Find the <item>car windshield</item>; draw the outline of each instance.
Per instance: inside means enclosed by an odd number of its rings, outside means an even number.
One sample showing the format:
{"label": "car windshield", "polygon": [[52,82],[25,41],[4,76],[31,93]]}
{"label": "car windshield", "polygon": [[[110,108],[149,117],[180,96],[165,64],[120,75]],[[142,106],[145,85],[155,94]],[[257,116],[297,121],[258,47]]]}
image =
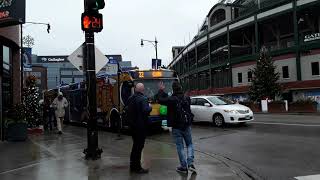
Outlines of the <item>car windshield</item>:
{"label": "car windshield", "polygon": [[145,89],[144,94],[151,100],[153,100],[155,95],[157,94],[159,89],[158,84],[161,82],[163,82],[165,86],[165,92],[169,94],[167,95],[172,95],[172,83],[177,80],[175,79],[146,79],[142,80],[137,80],[136,79],[135,84],[139,83],[143,83],[145,87]]}
{"label": "car windshield", "polygon": [[225,98],[221,97],[213,96],[214,97],[209,97],[208,100],[214,104],[217,105],[230,105],[235,103]]}

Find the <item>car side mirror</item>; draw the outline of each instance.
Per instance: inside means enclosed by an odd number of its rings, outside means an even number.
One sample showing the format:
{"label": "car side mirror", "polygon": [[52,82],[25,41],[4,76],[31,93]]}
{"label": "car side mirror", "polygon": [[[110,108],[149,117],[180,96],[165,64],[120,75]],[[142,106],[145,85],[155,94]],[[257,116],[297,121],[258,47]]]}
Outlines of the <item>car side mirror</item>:
{"label": "car side mirror", "polygon": [[208,107],[212,107],[211,106],[209,103],[205,103],[204,106]]}

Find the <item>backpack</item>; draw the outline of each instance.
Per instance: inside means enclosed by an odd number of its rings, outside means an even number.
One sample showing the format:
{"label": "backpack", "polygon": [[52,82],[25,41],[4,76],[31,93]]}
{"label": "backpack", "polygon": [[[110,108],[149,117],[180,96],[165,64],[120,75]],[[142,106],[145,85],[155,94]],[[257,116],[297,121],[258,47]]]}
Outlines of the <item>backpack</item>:
{"label": "backpack", "polygon": [[[132,106],[132,103],[135,101],[136,97],[132,97],[128,99],[128,102],[124,107],[121,115],[122,121],[126,124],[130,126],[132,126],[133,122],[133,118],[135,117],[132,117],[132,113],[134,112],[129,112],[131,111],[129,110],[133,111],[132,108],[130,109],[130,106]],[[131,114],[131,118],[130,116]]]}
{"label": "backpack", "polygon": [[184,129],[185,128],[189,126],[192,122],[193,115],[186,109],[186,106],[189,106],[189,104],[186,99],[185,97],[181,98],[183,99],[177,98],[176,109],[176,119],[178,126],[179,126]]}

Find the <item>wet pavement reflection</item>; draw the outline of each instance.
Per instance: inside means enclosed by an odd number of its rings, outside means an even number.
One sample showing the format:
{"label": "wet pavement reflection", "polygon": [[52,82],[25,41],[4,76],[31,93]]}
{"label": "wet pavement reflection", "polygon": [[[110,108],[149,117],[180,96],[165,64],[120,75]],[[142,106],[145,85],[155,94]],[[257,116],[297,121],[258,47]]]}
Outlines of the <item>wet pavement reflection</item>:
{"label": "wet pavement reflection", "polygon": [[104,132],[99,132],[99,143],[103,150],[102,159],[95,161],[86,161],[82,152],[86,145],[86,129],[80,127],[66,126],[65,133],[61,136],[54,133],[48,133],[38,136],[29,136],[29,140],[25,142],[13,143],[10,142],[0,143],[0,180],[9,180],[13,179],[20,180],[58,180],[101,180],[110,179],[115,180],[119,179],[130,180],[146,180],[150,179],[155,180],[159,179],[182,180],[224,179],[228,180],[240,178],[235,171],[219,160],[201,153],[196,153],[196,166],[198,170],[198,174],[181,175],[175,171],[178,161],[175,148],[172,144],[151,140],[147,140],[143,154],[143,166],[150,169],[150,173],[143,175],[129,173],[129,157],[132,143],[131,137],[123,135],[122,140],[117,140],[117,135],[112,133]]}

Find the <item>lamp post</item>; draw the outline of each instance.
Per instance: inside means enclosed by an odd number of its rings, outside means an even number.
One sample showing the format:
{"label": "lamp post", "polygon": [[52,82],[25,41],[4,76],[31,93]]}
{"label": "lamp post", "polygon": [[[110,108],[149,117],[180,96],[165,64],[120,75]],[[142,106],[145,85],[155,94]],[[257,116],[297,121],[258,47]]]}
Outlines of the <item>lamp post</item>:
{"label": "lamp post", "polygon": [[148,42],[152,44],[155,48],[156,56],[156,69],[158,69],[157,63],[158,59],[158,54],[157,50],[158,44],[157,46],[158,43],[157,38],[156,40],[156,36],[154,41],[149,40],[141,39],[141,47],[145,46],[144,45],[144,42]]}
{"label": "lamp post", "polygon": [[[20,64],[20,68],[21,70],[20,71],[21,75],[20,73],[21,83],[20,81],[21,85],[21,103],[23,99],[22,95],[23,91],[23,86],[24,82],[23,75],[24,70],[23,67],[24,69],[23,62],[23,52],[24,54],[23,49],[23,23],[20,23],[20,54],[21,52],[20,56],[21,60]],[[29,24],[46,25],[47,27],[47,32],[50,33],[51,27],[49,23],[33,22],[25,22],[25,24]]]}

